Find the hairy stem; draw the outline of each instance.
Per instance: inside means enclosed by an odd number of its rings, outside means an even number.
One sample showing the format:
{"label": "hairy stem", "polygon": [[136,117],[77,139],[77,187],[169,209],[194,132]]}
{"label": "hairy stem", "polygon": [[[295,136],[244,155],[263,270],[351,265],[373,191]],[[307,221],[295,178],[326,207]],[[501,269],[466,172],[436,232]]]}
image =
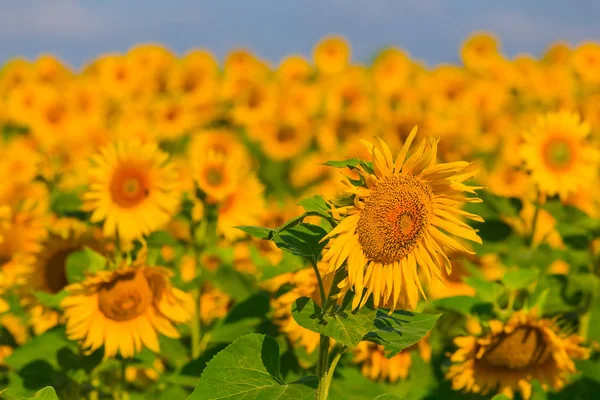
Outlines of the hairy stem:
{"label": "hairy stem", "polygon": [[317,364],[317,375],[319,383],[315,396],[315,400],[326,400],[328,393],[327,377],[328,369],[328,356],[329,350],[330,338],[322,334],[320,336],[319,352]]}

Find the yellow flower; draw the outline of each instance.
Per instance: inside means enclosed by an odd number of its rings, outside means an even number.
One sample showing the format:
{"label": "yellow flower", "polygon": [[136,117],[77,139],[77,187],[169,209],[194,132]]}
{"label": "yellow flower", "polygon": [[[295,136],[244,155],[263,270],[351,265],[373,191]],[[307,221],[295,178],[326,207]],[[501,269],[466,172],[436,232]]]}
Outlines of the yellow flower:
{"label": "yellow flower", "polygon": [[[52,294],[58,293],[68,285],[66,266],[66,261],[69,255],[86,247],[105,254],[108,250],[106,243],[99,232],[89,228],[84,223],[73,219],[65,218],[52,221],[48,237],[43,244],[43,248],[29,264],[18,266],[23,270],[27,280],[27,287],[35,291],[41,291]],[[22,299],[22,303],[29,312],[31,317],[30,322],[36,335],[39,335],[58,324],[62,319],[59,313],[40,304],[32,294],[29,294]]]}
{"label": "yellow flower", "polygon": [[569,375],[577,372],[573,360],[588,358],[589,350],[579,346],[583,339],[576,335],[565,335],[561,333],[554,320],[538,318],[534,315],[518,311],[505,323],[496,320],[490,321],[490,331],[481,337],[471,336],[458,337],[454,341],[459,348],[450,358],[453,363],[446,376],[452,383],[453,389],[485,395],[491,392],[503,393],[512,399],[515,391],[519,391],[524,399],[528,400],[531,396],[531,381],[536,378],[546,391],[550,387],[559,391],[565,384]]}
{"label": "yellow flower", "polygon": [[420,355],[426,362],[430,362],[431,349],[429,345],[427,336],[415,344],[403,350],[391,358],[386,358],[384,347],[378,344],[362,340],[354,350],[354,355],[353,362],[361,365],[361,373],[370,379],[376,381],[388,381],[394,383],[407,378],[412,362],[412,354],[414,350],[418,349]]}
{"label": "yellow flower", "polygon": [[313,69],[307,60],[302,55],[292,55],[284,58],[280,64],[277,72],[277,76],[280,81],[287,84],[296,81],[305,81],[309,78],[313,71]]}
{"label": "yellow flower", "polygon": [[411,64],[409,58],[402,50],[394,48],[389,48],[380,54],[375,61],[372,68],[373,79],[378,89],[383,93],[388,93],[400,89],[405,89],[411,70]]}
{"label": "yellow flower", "polygon": [[97,82],[105,91],[109,96],[118,99],[122,99],[133,96],[139,90],[142,83],[143,76],[138,66],[134,65],[131,58],[123,55],[108,55],[98,60],[97,64],[94,71],[97,76]]}
{"label": "yellow flower", "polygon": [[332,209],[332,214],[344,216],[337,226],[326,236],[330,239],[322,259],[329,264],[330,271],[340,269],[347,262],[348,277],[339,284],[342,294],[352,288],[355,293],[352,308],[362,307],[372,293],[375,307],[389,307],[392,311],[403,306],[415,309],[420,292],[424,295],[417,270],[417,266],[421,268],[427,281],[433,278],[440,279],[440,264],[444,264],[450,274],[451,265],[446,253],[451,250],[468,252],[452,235],[482,243],[475,230],[460,220],[461,216],[482,222],[480,217],[459,209],[466,202],[479,202],[479,199],[466,197],[463,192],[473,193],[476,188],[467,186],[463,182],[474,176],[475,172],[461,173],[470,164],[464,161],[435,165],[438,139],[431,138],[424,140],[417,151],[406,159],[408,152],[417,131],[415,127],[394,162],[387,145],[380,140],[374,145],[366,141],[362,143],[372,155],[373,174],[363,168],[357,168],[364,182],[358,187],[347,181],[347,193],[354,196],[354,205]]}
{"label": "yellow flower", "polygon": [[220,202],[233,193],[237,188],[240,177],[239,164],[234,160],[228,159],[221,153],[217,153],[213,151],[209,151],[208,153],[195,155],[192,162],[194,178],[200,189],[207,195],[210,202]]}
{"label": "yellow flower", "polygon": [[280,120],[276,121],[263,121],[251,127],[255,137],[258,137],[263,151],[268,157],[274,160],[285,160],[293,158],[306,151],[312,140],[314,134],[312,125],[309,121],[293,120]]}
{"label": "yellow flower", "polygon": [[67,337],[80,341],[83,348],[92,352],[104,345],[104,359],[110,358],[118,353],[129,359],[142,350],[143,346],[157,353],[160,351],[157,332],[171,338],[177,338],[181,336],[172,323],[186,322],[191,318],[192,300],[189,295],[170,285],[170,272],[163,268],[145,265],[143,259],[130,266],[121,266],[115,271],[104,271],[88,278],[83,282],[70,285],[65,289],[70,293],[61,303],[65,311]]}
{"label": "yellow flower", "polygon": [[[554,248],[563,248],[564,244],[560,235],[555,229],[556,221],[552,215],[547,211],[543,209],[539,209],[535,226],[535,230],[532,243],[537,246],[542,243],[547,243]],[[525,202],[520,212],[519,217],[505,217],[506,222],[511,225],[516,232],[523,236],[527,236],[532,234],[534,216],[536,211],[534,205],[530,202]]]}
{"label": "yellow flower", "polygon": [[192,160],[200,155],[212,152],[222,155],[225,159],[237,162],[240,164],[246,164],[250,162],[250,156],[247,149],[242,142],[240,137],[235,134],[234,131],[226,129],[205,129],[194,132],[188,150],[189,156]]}
{"label": "yellow flower", "polygon": [[224,292],[207,284],[203,289],[202,287],[199,303],[199,317],[204,325],[208,325],[217,319],[223,318],[227,315],[232,303],[231,297]]}
{"label": "yellow flower", "polygon": [[181,92],[186,99],[199,103],[205,103],[214,100],[217,94],[218,86],[218,65],[213,54],[202,50],[195,50],[187,53],[183,58],[180,63],[174,65],[167,77],[169,89],[177,93]]}
{"label": "yellow flower", "polygon": [[67,65],[65,65],[63,61],[50,54],[41,54],[32,65],[34,78],[35,79],[43,83],[54,85],[62,84],[72,78],[72,73]]}
{"label": "yellow flower", "polygon": [[342,72],[349,64],[351,52],[349,43],[342,36],[328,36],[320,41],[315,47],[313,51],[313,59],[319,71],[325,74],[336,74]]}
{"label": "yellow flower", "polygon": [[247,236],[241,230],[234,228],[236,226],[257,225],[265,207],[264,195],[264,186],[255,175],[249,174],[239,180],[238,186],[232,194],[225,198],[218,208],[217,233],[224,236],[228,240],[232,241]]}
{"label": "yellow flower", "polygon": [[161,139],[172,140],[180,137],[187,133],[194,125],[194,117],[191,111],[181,100],[172,98],[170,99],[162,99],[158,101],[153,105],[152,112],[154,127],[157,133]]}
{"label": "yellow flower", "polygon": [[91,180],[88,192],[84,194],[85,208],[92,212],[91,222],[104,221],[104,232],[106,236],[113,236],[117,234],[120,239],[126,242],[139,238],[163,227],[175,213],[179,205],[179,194],[176,189],[178,184],[173,167],[168,161],[168,155],[160,150],[155,143],[142,144],[137,140],[122,140],[104,147],[101,152],[92,158]]}
{"label": "yellow flower", "polygon": [[592,42],[585,42],[576,48],[571,57],[571,64],[576,73],[579,75],[584,82],[595,83],[600,83],[600,45]]}
{"label": "yellow flower", "polygon": [[499,42],[496,37],[488,33],[476,33],[469,37],[462,46],[460,53],[462,61],[467,68],[478,70],[479,69],[485,69],[491,65],[497,63],[501,58],[499,51]]}
{"label": "yellow flower", "polygon": [[585,141],[590,131],[589,125],[581,120],[577,114],[563,111],[564,112],[550,113],[539,117],[536,123],[524,136],[525,141],[520,150],[520,154],[525,162],[526,167],[531,173],[532,180],[543,194],[551,196],[558,194],[562,199],[566,199],[570,194],[581,188],[591,186],[597,174],[598,160],[600,160],[600,152]]}
{"label": "yellow flower", "polygon": [[568,43],[564,42],[556,42],[549,46],[545,52],[543,58],[546,61],[553,64],[566,65],[570,58],[572,53],[572,51]]}

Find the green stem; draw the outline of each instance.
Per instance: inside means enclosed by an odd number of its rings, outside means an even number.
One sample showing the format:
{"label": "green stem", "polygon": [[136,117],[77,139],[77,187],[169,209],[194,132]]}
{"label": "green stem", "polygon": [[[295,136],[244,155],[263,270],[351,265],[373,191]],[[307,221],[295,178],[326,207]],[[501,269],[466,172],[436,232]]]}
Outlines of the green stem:
{"label": "green stem", "polygon": [[347,349],[347,346],[342,345],[338,350],[333,357],[328,369],[323,386],[324,397],[322,398],[326,399],[328,395],[329,390],[332,380],[335,369],[341,357]]}
{"label": "green stem", "polygon": [[192,296],[194,300],[194,312],[192,318],[190,322],[191,334],[191,355],[192,359],[196,359],[200,356],[201,352],[200,344],[201,340],[201,329],[200,325],[199,304],[199,289],[192,290]]}
{"label": "green stem", "polygon": [[317,364],[317,375],[319,383],[315,396],[315,400],[326,400],[328,393],[327,377],[328,369],[328,354],[329,350],[330,338],[322,334],[320,336],[319,352]]}
{"label": "green stem", "polygon": [[314,270],[315,274],[317,278],[319,289],[321,300],[321,305],[324,307],[327,301],[327,297],[326,297],[324,285],[320,273],[316,264],[315,263],[311,263],[312,266]]}
{"label": "green stem", "polygon": [[529,246],[532,250],[534,247],[534,238],[537,226],[540,209],[541,208],[539,196],[538,195],[538,199],[534,202],[535,209],[531,228],[531,233],[529,237]]}

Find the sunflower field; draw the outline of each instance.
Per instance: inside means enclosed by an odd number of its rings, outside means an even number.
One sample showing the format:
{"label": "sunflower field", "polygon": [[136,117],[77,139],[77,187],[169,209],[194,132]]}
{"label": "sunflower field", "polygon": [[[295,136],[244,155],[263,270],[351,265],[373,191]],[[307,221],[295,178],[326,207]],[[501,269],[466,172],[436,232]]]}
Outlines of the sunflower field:
{"label": "sunflower field", "polygon": [[315,45],[311,59],[291,54],[275,67],[245,49],[232,50],[221,64],[209,50],[196,49],[180,57],[157,43],[135,46],[126,53],[101,55],[77,71],[51,55],[7,61],[0,71],[0,399],[130,400],[143,399],[280,399],[383,400],[406,399],[593,399],[600,389],[600,45],[589,41],[573,47],[556,42],[539,58],[529,55],[506,58],[495,35],[476,32],[461,45],[461,64],[429,67],[397,48],[382,49],[366,65],[351,62],[351,46],[342,36],[327,36]]}

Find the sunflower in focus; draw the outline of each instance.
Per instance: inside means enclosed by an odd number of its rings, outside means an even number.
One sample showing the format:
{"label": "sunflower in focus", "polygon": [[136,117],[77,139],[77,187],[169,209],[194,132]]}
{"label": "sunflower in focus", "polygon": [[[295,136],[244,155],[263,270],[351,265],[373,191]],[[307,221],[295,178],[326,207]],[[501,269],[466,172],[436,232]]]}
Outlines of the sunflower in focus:
{"label": "sunflower in focus", "polygon": [[69,285],[66,289],[69,294],[60,304],[65,309],[66,329],[67,336],[72,340],[80,340],[83,348],[92,352],[104,345],[104,359],[110,358],[120,353],[122,357],[131,358],[145,347],[157,353],[160,351],[157,332],[171,338],[179,338],[180,334],[172,323],[182,323],[190,319],[193,302],[191,296],[172,286],[170,282],[171,272],[163,268],[145,265],[145,257],[141,256],[133,265],[120,265],[117,270],[100,272],[82,282]]}
{"label": "sunflower in focus", "polygon": [[320,41],[313,50],[313,59],[319,71],[325,74],[336,74],[342,72],[349,64],[351,52],[349,43],[342,37],[338,36],[329,36]]}
{"label": "sunflower in focus", "polygon": [[574,360],[585,359],[589,356],[589,350],[580,346],[583,339],[576,335],[566,335],[561,333],[554,320],[537,318],[534,313],[518,311],[506,323],[496,320],[490,321],[490,331],[482,336],[467,336],[454,338],[455,344],[459,347],[449,359],[455,364],[450,367],[446,377],[452,381],[453,389],[482,394],[498,392],[513,398],[515,392],[519,391],[525,400],[531,397],[532,388],[531,383],[533,379],[538,380],[544,389],[552,388],[558,390],[564,386],[570,374],[576,373]]}
{"label": "sunflower in focus", "polygon": [[414,128],[394,162],[388,145],[381,140],[375,145],[365,141],[361,142],[372,155],[373,171],[363,166],[357,168],[362,183],[358,187],[347,181],[347,193],[354,196],[353,205],[334,208],[332,214],[342,216],[341,222],[325,237],[330,239],[322,259],[329,263],[330,272],[341,268],[346,261],[348,275],[339,285],[342,294],[352,288],[356,294],[352,305],[353,309],[363,306],[372,293],[375,307],[389,307],[392,312],[401,305],[415,309],[420,291],[425,298],[416,267],[421,267],[428,282],[433,278],[441,279],[440,264],[444,264],[449,273],[452,265],[446,253],[450,250],[470,252],[450,235],[481,243],[474,229],[460,220],[461,215],[476,221],[482,221],[481,217],[459,209],[466,202],[481,202],[477,197],[467,197],[464,192],[475,193],[475,188],[462,183],[475,175],[477,171],[458,174],[469,166],[468,162],[460,161],[435,165],[438,139],[430,138],[423,141],[415,153],[406,158],[411,144],[418,130]]}
{"label": "sunflower in focus", "polygon": [[122,140],[104,147],[92,160],[91,180],[88,191],[84,194],[85,208],[92,212],[91,222],[104,221],[104,235],[109,236],[117,235],[121,240],[128,242],[159,229],[169,222],[179,205],[179,195],[176,189],[178,184],[174,167],[168,161],[168,155],[159,149],[155,143],[142,143],[137,140]]}
{"label": "sunflower in focus", "polygon": [[367,341],[361,341],[354,350],[354,355],[353,362],[361,365],[361,373],[370,379],[376,381],[388,381],[394,383],[407,378],[412,362],[412,352],[417,349],[424,361],[429,362],[431,357],[431,349],[427,338],[423,338],[418,343],[407,348],[390,358],[386,358],[384,347],[378,344]]}
{"label": "sunflower in focus", "polygon": [[520,154],[525,163],[525,167],[531,174],[531,178],[538,186],[541,193],[551,196],[558,195],[564,199],[577,190],[588,186],[595,181],[600,153],[596,148],[586,141],[590,131],[589,125],[581,120],[577,114],[563,111],[540,116],[534,125],[524,136],[524,142],[520,150]]}

